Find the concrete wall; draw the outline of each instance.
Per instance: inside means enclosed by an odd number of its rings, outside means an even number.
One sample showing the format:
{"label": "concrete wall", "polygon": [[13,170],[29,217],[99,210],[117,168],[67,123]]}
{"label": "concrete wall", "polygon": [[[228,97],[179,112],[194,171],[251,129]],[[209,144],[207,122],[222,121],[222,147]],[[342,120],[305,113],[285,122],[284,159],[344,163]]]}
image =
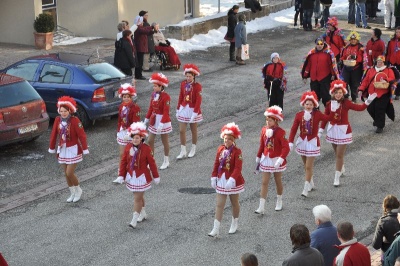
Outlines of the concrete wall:
{"label": "concrete wall", "polygon": [[42,11],[42,0],[1,0],[1,6],[4,8],[0,8],[0,42],[9,43],[14,43],[30,45],[34,45],[34,38],[33,34],[34,30],[33,25],[35,19]]}

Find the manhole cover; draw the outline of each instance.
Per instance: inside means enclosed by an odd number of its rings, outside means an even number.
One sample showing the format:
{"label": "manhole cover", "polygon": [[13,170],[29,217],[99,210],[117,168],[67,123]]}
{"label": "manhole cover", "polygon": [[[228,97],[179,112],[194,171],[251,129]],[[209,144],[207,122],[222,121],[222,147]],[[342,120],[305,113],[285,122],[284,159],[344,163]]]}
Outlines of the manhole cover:
{"label": "manhole cover", "polygon": [[190,188],[184,188],[178,189],[178,192],[182,193],[193,194],[211,194],[215,193],[215,189],[211,188],[197,187],[192,187]]}

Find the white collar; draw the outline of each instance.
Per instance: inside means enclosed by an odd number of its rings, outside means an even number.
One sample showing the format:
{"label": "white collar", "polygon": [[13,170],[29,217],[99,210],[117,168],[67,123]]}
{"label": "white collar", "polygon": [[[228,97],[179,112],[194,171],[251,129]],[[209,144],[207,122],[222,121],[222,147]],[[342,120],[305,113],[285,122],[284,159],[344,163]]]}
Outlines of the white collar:
{"label": "white collar", "polygon": [[375,65],[375,70],[379,72],[380,71],[384,70],[386,67],[385,65],[379,68],[376,66]]}

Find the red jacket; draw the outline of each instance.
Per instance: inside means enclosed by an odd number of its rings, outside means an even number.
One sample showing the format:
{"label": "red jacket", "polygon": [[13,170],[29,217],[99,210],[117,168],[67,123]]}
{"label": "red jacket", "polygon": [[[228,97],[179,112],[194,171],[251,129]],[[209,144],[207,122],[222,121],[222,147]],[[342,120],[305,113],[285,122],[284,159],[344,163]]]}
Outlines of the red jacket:
{"label": "red jacket", "polygon": [[149,107],[148,111],[146,115],[146,118],[150,120],[150,125],[154,125],[155,119],[155,115],[157,114],[162,115],[161,123],[166,123],[171,122],[170,115],[169,116],[170,106],[170,97],[166,92],[162,91],[160,95],[158,100],[154,100],[152,96]]}
{"label": "red jacket", "polygon": [[273,78],[283,79],[284,70],[284,66],[282,63],[278,62],[279,63],[273,63],[269,64],[264,68],[263,69],[263,76],[267,78],[269,76]]}
{"label": "red jacket", "polygon": [[[70,147],[76,145],[78,146],[78,155],[82,154],[82,150],[88,150],[86,135],[84,131],[83,126],[79,119],[75,116],[71,116],[69,122],[67,126],[66,141],[66,147]],[[56,145],[57,139],[61,134],[60,130],[61,124],[61,117],[57,116],[55,119],[50,137],[50,144],[49,151],[55,152]],[[59,141],[59,145],[61,145],[62,140],[60,136]]]}
{"label": "red jacket", "polygon": [[314,138],[317,138],[317,142],[318,148],[320,145],[320,140],[318,137],[319,123],[322,121],[327,121],[333,118],[333,114],[329,116],[325,115],[321,111],[314,109],[312,113],[311,122],[311,133],[307,134],[306,122],[303,117],[305,111],[298,112],[295,117],[294,120],[290,133],[289,140],[290,143],[294,143],[294,139],[298,129],[300,126],[300,132],[299,136],[303,139],[307,138],[308,142],[309,141]]}
{"label": "red jacket", "polygon": [[288,141],[285,136],[286,132],[281,128],[277,126],[273,128],[274,132],[272,137],[269,140],[267,144],[267,140],[266,131],[269,127],[264,126],[261,131],[260,140],[260,144],[257,156],[259,159],[263,153],[265,157],[273,158],[280,157],[284,159],[282,166],[286,165],[286,158],[290,151],[289,145]]}
{"label": "red jacket", "polygon": [[348,60],[352,59],[350,57],[355,55],[356,65],[354,68],[355,69],[359,68],[360,66],[362,67],[364,52],[364,48],[362,44],[351,45],[349,44],[343,49],[341,55],[340,60]]}
{"label": "red jacket", "polygon": [[[388,43],[387,47],[386,56],[386,61],[393,65],[396,64],[396,65],[400,65],[400,39],[398,39],[392,38]],[[396,46],[397,44],[397,48]]]}
{"label": "red jacket", "polygon": [[136,30],[134,33],[134,40],[137,52],[145,53],[149,53],[148,46],[148,35],[150,35],[154,34],[154,32],[153,27],[149,26],[144,26],[140,25]]}
{"label": "red jacket", "polygon": [[353,238],[353,239],[347,242],[335,247],[339,249],[340,253],[338,255],[335,259],[333,265],[336,266],[371,266],[371,259],[369,251],[367,247],[357,242],[357,239]]}
{"label": "red jacket", "polygon": [[[367,43],[365,50],[368,57],[368,66],[370,66],[370,67],[374,65],[374,60],[380,55],[384,55],[385,51],[385,45],[384,41],[380,39],[376,40],[374,40],[371,38]],[[371,49],[372,53],[370,56],[369,52]]]}
{"label": "red jacket", "polygon": [[137,104],[132,101],[127,107],[129,109],[127,117],[124,117],[122,113],[122,110],[124,106],[124,104],[121,104],[119,107],[118,126],[117,130],[119,133],[121,126],[123,129],[127,129],[133,122],[139,122],[140,120],[140,108]]}
{"label": "red jacket", "polygon": [[181,105],[184,107],[188,104],[190,108],[194,108],[194,113],[201,114],[201,108],[200,108],[202,101],[202,87],[200,83],[194,82],[190,85],[191,87],[190,91],[186,92],[186,81],[181,82],[179,98],[177,106],[177,109],[179,109]]}
{"label": "red jacket", "polygon": [[230,155],[227,158],[225,162],[222,167],[222,170],[218,174],[218,169],[221,161],[224,157],[224,152],[226,148],[224,144],[218,147],[218,148],[214,163],[212,174],[212,177],[216,177],[220,178],[224,172],[225,174],[226,181],[231,177],[235,179],[236,185],[237,187],[242,185],[245,183],[244,179],[242,175],[242,163],[243,165],[242,157],[242,153],[240,149],[234,145]]}
{"label": "red jacket", "polygon": [[[377,94],[377,98],[379,98],[383,95],[392,92],[389,90],[391,90],[390,86],[386,89],[376,89],[374,85],[375,74],[380,73],[376,71],[375,67],[368,69],[363,79],[359,88],[359,90],[364,92],[367,88],[368,94],[378,93]],[[386,67],[383,71],[379,71],[386,74],[388,78],[387,79],[388,82],[392,81],[396,78],[392,69]]]}
{"label": "red jacket", "polygon": [[[152,150],[148,145],[144,143],[140,144],[138,154],[136,160],[132,169],[131,168],[131,163],[134,155],[133,150],[133,143],[128,143],[125,148],[120,164],[119,171],[119,176],[121,176],[125,179],[128,172],[132,177],[135,170],[136,177],[140,177],[144,173],[147,183],[152,181],[151,173],[154,179],[159,177],[159,176],[156,164],[154,159]],[[149,164],[150,170],[148,167]]]}
{"label": "red jacket", "polygon": [[339,76],[337,70],[336,66],[332,66],[334,61],[336,65],[336,60],[333,54],[325,44],[324,50],[318,51],[315,48],[310,51],[303,65],[301,74],[303,79],[309,78],[313,81],[320,81],[325,78],[330,74],[337,77]]}
{"label": "red jacket", "polygon": [[[334,112],[333,117],[329,122],[333,125],[337,124],[338,125],[348,125],[347,129],[346,134],[348,134],[352,132],[351,126],[349,122],[348,115],[348,111],[350,110],[361,111],[365,110],[367,107],[366,103],[360,104],[356,104],[351,101],[347,99],[344,99],[344,100],[340,102],[340,107]],[[327,115],[331,115],[331,102],[329,101],[325,107],[325,114]],[[327,122],[327,121],[323,121],[320,128],[325,129]]]}
{"label": "red jacket", "polygon": [[341,30],[338,29],[333,32],[332,32],[328,30],[327,33],[324,34],[323,37],[325,41],[331,48],[331,49],[335,56],[339,55],[341,51],[345,45],[345,42],[343,38]]}

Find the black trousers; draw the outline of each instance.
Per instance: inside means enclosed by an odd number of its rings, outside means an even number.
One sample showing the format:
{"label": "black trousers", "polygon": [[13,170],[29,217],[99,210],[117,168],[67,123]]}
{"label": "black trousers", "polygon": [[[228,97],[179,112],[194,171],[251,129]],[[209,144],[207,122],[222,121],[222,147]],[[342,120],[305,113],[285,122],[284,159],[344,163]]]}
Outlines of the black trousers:
{"label": "black trousers", "polygon": [[135,68],[135,78],[141,78],[142,76],[142,70],[144,58],[144,53],[140,52],[137,52],[137,61],[138,63],[136,67]]}
{"label": "black trousers", "polygon": [[390,93],[388,93],[383,95],[379,98],[375,98],[373,102],[368,106],[367,110],[370,115],[372,118],[375,124],[378,128],[384,128],[385,126],[385,118],[387,106],[389,105],[390,101]]}
{"label": "black trousers", "polygon": [[354,69],[352,69],[346,66],[344,66],[341,74],[344,80],[348,85],[348,89],[350,86],[349,94],[350,94],[353,101],[357,100],[358,94],[358,88],[360,85],[361,80],[363,72],[362,67],[358,65],[358,68]]}
{"label": "black trousers", "polygon": [[[284,92],[280,87],[281,83],[280,79],[279,81],[270,82],[272,81],[270,81],[266,83],[267,90],[269,102],[269,107],[276,105],[277,105],[283,109],[283,102]],[[272,87],[271,85],[272,82]]]}
{"label": "black trousers", "polygon": [[132,69],[130,68],[125,68],[120,70],[125,74],[129,76],[132,76]]}
{"label": "black trousers", "polygon": [[[396,88],[395,90],[395,94],[396,96],[400,96],[400,83],[398,83]],[[395,66],[397,70],[400,71],[400,65],[394,64],[394,68]]]}
{"label": "black trousers", "polygon": [[330,85],[331,81],[331,74],[329,74],[329,75],[320,81],[315,80],[310,82],[310,89],[315,92],[318,98],[318,100],[321,100],[322,98],[322,102],[324,105],[325,106],[327,102],[331,100],[331,96],[329,92]]}

